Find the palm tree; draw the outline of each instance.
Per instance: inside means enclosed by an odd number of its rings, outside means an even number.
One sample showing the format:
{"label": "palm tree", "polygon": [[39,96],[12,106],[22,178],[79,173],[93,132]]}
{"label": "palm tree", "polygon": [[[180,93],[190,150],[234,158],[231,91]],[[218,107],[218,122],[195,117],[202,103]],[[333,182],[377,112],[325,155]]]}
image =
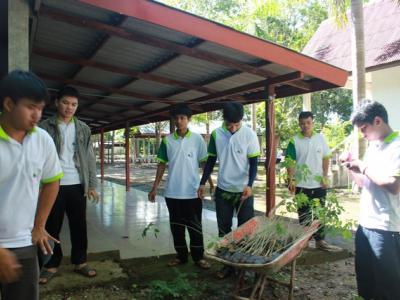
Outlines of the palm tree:
{"label": "palm tree", "polygon": [[[347,18],[346,11],[350,5],[351,29],[351,45],[352,67],[352,79],[353,101],[353,108],[356,108],[359,102],[366,97],[366,88],[365,79],[366,75],[365,68],[365,52],[364,29],[363,2],[362,0],[329,0],[330,9],[337,22],[342,24],[347,22]],[[357,129],[354,129],[354,142],[353,149],[355,157],[359,156],[359,146]],[[399,5],[400,5],[400,0],[392,0]]]}
{"label": "palm tree", "polygon": [[[329,4],[331,12],[339,26],[340,26],[348,22],[347,14],[347,10],[350,4],[350,12],[351,44],[352,77],[353,103],[353,108],[357,107],[359,102],[366,97],[366,89],[365,78],[366,74],[365,69],[365,52],[364,29],[363,0],[330,0]],[[359,157],[359,145],[357,128],[354,128],[353,135],[352,152],[355,157]]]}

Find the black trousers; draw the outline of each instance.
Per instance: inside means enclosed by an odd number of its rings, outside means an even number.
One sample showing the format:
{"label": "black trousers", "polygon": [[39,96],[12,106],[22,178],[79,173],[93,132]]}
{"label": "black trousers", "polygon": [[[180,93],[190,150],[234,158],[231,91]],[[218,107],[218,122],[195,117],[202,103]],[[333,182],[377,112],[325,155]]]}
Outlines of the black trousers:
{"label": "black trousers", "polygon": [[254,196],[251,196],[244,201],[240,201],[241,193],[234,193],[222,190],[218,186],[215,192],[216,212],[218,227],[219,237],[222,237],[231,232],[232,228],[232,221],[235,210],[237,214],[238,226],[239,226],[246,222],[254,217]]}
{"label": "black trousers", "polygon": [[375,229],[369,229],[359,225],[355,238],[355,247],[356,253],[355,260],[355,264],[358,292],[359,296],[366,300],[396,300],[400,299],[400,233]]}
{"label": "black trousers", "polygon": [[[308,198],[310,200],[318,198],[322,206],[326,205],[325,204],[326,193],[326,189],[320,188],[311,189],[296,187],[296,195],[301,193],[305,194]],[[298,215],[300,224],[308,226],[313,221],[311,209],[311,205],[305,205],[298,208]],[[313,236],[316,241],[323,240],[325,236],[324,231],[324,226],[320,226],[318,230]]]}
{"label": "black trousers", "polygon": [[192,199],[180,199],[166,198],[166,203],[169,211],[170,225],[175,249],[177,253],[177,258],[183,262],[188,262],[188,249],[185,237],[185,229],[188,229],[190,240],[190,250],[193,261],[197,262],[203,258],[204,246],[202,228],[202,200],[198,198]]}
{"label": "black trousers", "polygon": [[[49,234],[59,240],[59,236],[62,226],[65,213],[68,217],[72,249],[71,247],[71,263],[76,265],[84,263],[87,261],[87,247],[88,243],[87,234],[86,211],[86,199],[84,195],[84,190],[82,184],[72,185],[61,186],[56,200],[46,223],[46,229]],[[61,263],[63,256],[61,245],[56,243],[53,250],[54,253],[50,259],[45,265],[46,268],[57,268]]]}
{"label": "black trousers", "polygon": [[18,259],[18,263],[22,266],[21,270],[22,272],[20,277],[18,281],[13,283],[7,284],[0,284],[0,292],[2,300],[39,300],[39,291],[38,282],[39,272],[36,246],[29,246],[26,247],[10,249]]}

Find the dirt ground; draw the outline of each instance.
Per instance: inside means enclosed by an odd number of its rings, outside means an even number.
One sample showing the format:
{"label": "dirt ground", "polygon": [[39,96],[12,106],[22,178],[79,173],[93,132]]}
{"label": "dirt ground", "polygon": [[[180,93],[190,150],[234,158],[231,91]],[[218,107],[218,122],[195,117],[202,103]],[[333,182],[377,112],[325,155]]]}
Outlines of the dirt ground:
{"label": "dirt ground", "polygon": [[[128,277],[105,285],[89,287],[77,290],[65,290],[46,294],[40,299],[45,300],[74,300],[78,299],[99,300],[131,300],[136,299],[140,300],[151,299],[198,299],[219,300],[232,299],[232,292],[234,285],[234,278],[220,280],[215,278],[215,272],[221,265],[214,263],[212,269],[207,271],[201,271],[191,263],[177,268],[170,268],[165,265],[171,256],[157,258],[134,259],[122,262],[121,265]],[[353,258],[349,258],[339,261],[314,265],[297,265],[294,299],[304,299],[316,300],[325,299],[329,300],[348,299],[355,299],[356,289]],[[287,299],[287,289],[271,283],[264,292],[264,299]],[[290,275],[290,268],[285,268],[279,273],[274,275],[275,278],[286,281]],[[166,296],[169,290],[176,296]],[[249,279],[253,275],[249,274]]]}

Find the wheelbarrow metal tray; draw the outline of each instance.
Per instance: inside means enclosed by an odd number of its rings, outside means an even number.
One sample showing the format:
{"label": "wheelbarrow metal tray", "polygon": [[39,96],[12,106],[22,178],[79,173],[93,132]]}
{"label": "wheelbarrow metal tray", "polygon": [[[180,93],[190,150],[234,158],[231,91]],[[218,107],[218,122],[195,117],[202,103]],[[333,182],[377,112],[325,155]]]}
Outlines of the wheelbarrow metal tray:
{"label": "wheelbarrow metal tray", "polygon": [[[267,263],[262,264],[236,263],[226,260],[217,256],[217,249],[225,246],[232,242],[232,238],[235,242],[239,242],[246,236],[251,236],[261,224],[268,222],[268,218],[264,216],[258,216],[251,219],[230,233],[225,236],[211,249],[206,250],[205,253],[206,257],[224,264],[230,266],[241,269],[252,270],[261,273],[274,273],[278,271],[283,267],[297,258],[301,253],[303,249],[307,247],[309,240],[318,229],[320,223],[314,222],[308,227],[304,227],[304,235],[295,241],[292,245],[273,260]],[[301,225],[289,223],[289,226],[299,226]]]}

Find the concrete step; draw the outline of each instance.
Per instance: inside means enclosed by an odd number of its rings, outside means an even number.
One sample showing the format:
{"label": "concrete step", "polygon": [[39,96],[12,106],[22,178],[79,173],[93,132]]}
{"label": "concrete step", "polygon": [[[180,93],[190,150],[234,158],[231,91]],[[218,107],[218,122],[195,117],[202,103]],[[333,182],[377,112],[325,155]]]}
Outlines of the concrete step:
{"label": "concrete step", "polygon": [[[116,282],[127,279],[128,277],[124,272],[119,263],[119,251],[117,259],[111,258],[109,257],[116,254],[113,250],[111,253],[100,253],[90,254],[88,257],[88,263],[90,267],[96,269],[97,273],[97,276],[90,278],[81,275],[74,272],[74,265],[68,264],[62,264],[58,270],[57,275],[51,279],[48,284],[40,285],[40,292],[41,296],[59,292],[71,291],[98,286],[106,286],[111,285]],[[104,257],[100,260],[93,260],[94,257]]]}

